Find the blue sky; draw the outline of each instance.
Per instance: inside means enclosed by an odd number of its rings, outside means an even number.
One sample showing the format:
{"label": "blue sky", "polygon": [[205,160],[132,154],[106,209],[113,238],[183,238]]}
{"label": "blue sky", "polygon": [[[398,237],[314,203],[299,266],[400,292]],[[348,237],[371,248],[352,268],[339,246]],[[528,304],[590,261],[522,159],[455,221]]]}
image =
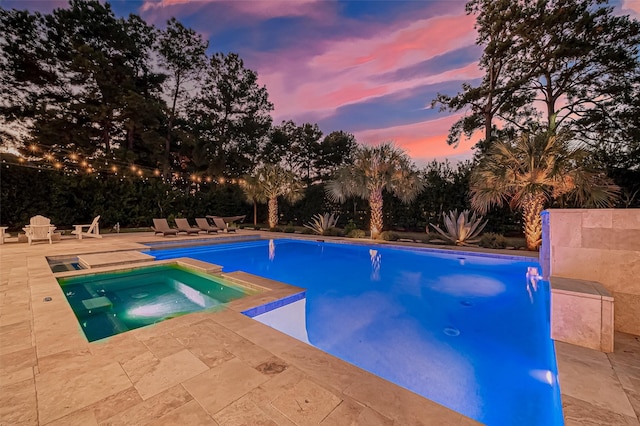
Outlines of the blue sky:
{"label": "blue sky", "polygon": [[[114,0],[110,3],[117,15],[138,14],[149,23],[161,28],[173,16],[210,40],[210,52],[237,52],[244,60],[246,66],[258,72],[260,83],[266,86],[275,109],[272,115],[276,124],[284,120],[318,123],[325,134],[335,130],[344,130],[355,134],[358,141],[367,145],[391,140],[404,149],[420,164],[435,158],[456,160],[469,158],[475,139],[464,141],[455,149],[446,144],[448,129],[459,116],[430,109],[430,103],[438,92],[453,94],[459,91],[462,83],[478,81],[482,74],[476,65],[482,50],[475,45],[474,18],[465,14],[463,0],[363,1],[291,0],[237,1],[199,0]],[[0,7],[48,11],[68,5],[64,0],[0,0]],[[617,0],[611,2],[619,13],[640,17],[640,0]]]}

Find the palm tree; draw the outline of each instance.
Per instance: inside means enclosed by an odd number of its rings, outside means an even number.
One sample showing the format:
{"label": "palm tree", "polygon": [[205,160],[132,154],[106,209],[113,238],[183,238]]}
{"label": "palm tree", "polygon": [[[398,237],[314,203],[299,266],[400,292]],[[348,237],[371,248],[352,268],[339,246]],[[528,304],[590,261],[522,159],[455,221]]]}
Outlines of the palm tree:
{"label": "palm tree", "polygon": [[402,150],[397,148],[391,142],[374,147],[359,146],[356,151],[353,164],[342,168],[337,171],[334,179],[328,182],[326,190],[330,199],[343,203],[348,197],[356,196],[369,201],[371,212],[370,230],[372,238],[377,238],[383,228],[383,191],[387,191],[398,197],[403,203],[409,203],[422,191],[424,185],[409,158]]}
{"label": "palm tree", "polygon": [[276,227],[278,223],[278,197],[283,197],[290,202],[294,202],[302,197],[302,184],[293,173],[285,169],[278,165],[266,164],[256,170],[253,177],[249,180],[250,184],[243,186],[246,195],[253,200],[263,202],[268,202],[268,221],[270,229]]}
{"label": "palm tree", "polygon": [[514,141],[504,141],[496,142],[486,155],[473,170],[470,179],[472,207],[484,215],[492,205],[500,206],[507,201],[512,209],[520,209],[522,213],[524,232],[528,250],[536,250],[541,243],[542,230],[541,213],[547,203],[558,198],[569,200],[582,207],[609,207],[617,195],[619,188],[601,172],[590,169],[588,163],[588,151],[579,147],[570,147],[568,134],[551,134],[544,132],[533,134],[523,134]]}
{"label": "palm tree", "polygon": [[253,204],[253,222],[254,226],[257,225],[257,204],[261,199],[261,189],[258,184],[257,178],[253,176],[246,176],[240,180],[240,185],[245,195],[247,201]]}

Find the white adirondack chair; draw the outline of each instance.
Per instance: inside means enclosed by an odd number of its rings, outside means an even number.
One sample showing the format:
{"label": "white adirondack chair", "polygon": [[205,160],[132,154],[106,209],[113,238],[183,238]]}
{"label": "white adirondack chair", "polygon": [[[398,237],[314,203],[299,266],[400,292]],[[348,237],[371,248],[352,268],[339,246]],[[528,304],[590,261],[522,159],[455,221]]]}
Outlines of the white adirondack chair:
{"label": "white adirondack chair", "polygon": [[51,245],[54,231],[56,227],[50,224],[50,219],[40,215],[36,215],[30,219],[30,224],[25,226],[23,229],[28,240],[29,245],[31,245],[33,241],[42,240],[48,240]]}
{"label": "white adirondack chair", "polygon": [[[89,237],[102,238],[99,232],[99,224],[100,214],[93,219],[91,224],[79,225],[75,225],[75,230],[71,233],[77,236],[80,241],[83,237]],[[83,232],[83,228],[88,228],[86,232]]]}

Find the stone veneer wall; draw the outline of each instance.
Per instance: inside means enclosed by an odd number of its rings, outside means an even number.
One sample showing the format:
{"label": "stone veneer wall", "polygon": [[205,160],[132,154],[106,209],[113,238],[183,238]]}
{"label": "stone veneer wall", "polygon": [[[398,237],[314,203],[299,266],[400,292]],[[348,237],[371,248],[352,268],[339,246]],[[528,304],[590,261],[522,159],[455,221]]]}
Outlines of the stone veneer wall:
{"label": "stone veneer wall", "polygon": [[614,321],[616,330],[633,334],[640,335],[640,209],[550,209],[543,212],[543,239],[540,255],[544,278],[547,279],[551,276],[597,281],[614,295]]}

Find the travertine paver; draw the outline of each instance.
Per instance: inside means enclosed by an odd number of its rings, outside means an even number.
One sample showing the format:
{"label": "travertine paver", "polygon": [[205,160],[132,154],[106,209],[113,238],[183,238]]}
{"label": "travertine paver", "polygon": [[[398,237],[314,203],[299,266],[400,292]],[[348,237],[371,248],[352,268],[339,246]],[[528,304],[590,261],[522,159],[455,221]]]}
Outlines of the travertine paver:
{"label": "travertine paver", "polygon": [[118,363],[111,363],[98,368],[89,368],[84,371],[67,370],[60,374],[56,371],[36,375],[36,387],[38,395],[38,405],[39,421],[44,424],[110,396],[131,386],[131,382],[121,367]]}
{"label": "travertine paver", "polygon": [[[53,244],[17,244],[10,241],[0,249],[0,424],[82,425],[207,424],[304,425],[320,421],[324,425],[360,424],[373,425],[406,424],[471,425],[477,422],[396,386],[242,315],[236,310],[193,313],[92,343],[86,341],[44,256],[141,249],[140,241],[162,241],[149,233],[112,236],[94,240],[66,240]],[[637,425],[637,414],[640,409],[640,337],[616,333],[616,352],[606,357],[588,352],[578,356],[569,344],[569,352],[559,349],[560,377],[568,425],[592,421]],[[281,297],[297,290],[283,284],[239,272],[228,274],[235,280],[252,279],[253,287],[272,294],[252,296],[255,300]],[[628,406],[574,387],[599,389],[601,375],[609,375],[612,367],[620,386],[607,382],[618,391],[624,390]],[[571,363],[589,367],[589,373],[578,379],[570,377],[580,370]],[[47,296],[53,296],[51,303],[42,301]],[[183,236],[180,240],[201,239]],[[237,303],[237,308],[245,307],[245,302]]]}
{"label": "travertine paver", "polygon": [[207,411],[210,415],[214,415],[228,405],[269,379],[269,377],[260,373],[237,358],[233,358],[189,380],[182,383],[185,388]]}
{"label": "travertine paver", "polygon": [[303,379],[290,389],[280,395],[279,397],[272,401],[272,405],[297,424],[318,424],[326,417],[342,402],[341,398],[308,379]]}

